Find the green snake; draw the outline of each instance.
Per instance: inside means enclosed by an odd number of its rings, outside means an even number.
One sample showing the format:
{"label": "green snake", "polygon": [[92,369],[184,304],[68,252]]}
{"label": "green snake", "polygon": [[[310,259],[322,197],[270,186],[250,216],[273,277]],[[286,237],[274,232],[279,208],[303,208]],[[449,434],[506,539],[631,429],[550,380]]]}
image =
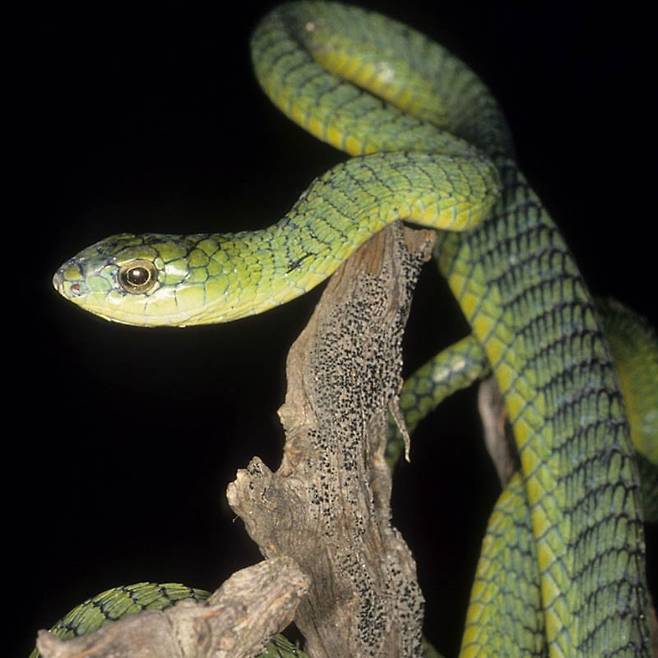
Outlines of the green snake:
{"label": "green snake", "polygon": [[[472,329],[472,334],[446,350],[406,383],[400,402],[406,420],[412,426],[448,394],[492,373],[504,399],[521,467],[495,505],[483,544],[464,632],[462,655],[645,656],[649,653],[643,531],[637,470],[620,383],[633,421],[635,445],[650,469],[656,464],[658,350],[654,334],[621,307],[598,310],[560,233],[514,161],[510,132],[497,102],[475,74],[449,52],[412,29],[376,13],[329,2],[295,2],[278,7],[260,22],[252,37],[252,62],[261,87],[284,113],[314,135],[353,156],[313,182],[288,213],[268,229],[230,234],[117,234],[88,247],[62,265],[54,276],[54,286],[63,296],[84,309],[109,320],[143,326],[219,323],[265,311],[308,291],[332,274],[360,245],[391,222],[402,220],[438,230],[435,258]],[[60,627],[61,634],[79,634],[96,627],[79,622],[87,610],[100,608],[91,601]],[[126,607],[122,589],[104,595]],[[164,595],[148,603],[163,608],[172,602]],[[638,367],[647,377],[641,386],[634,380]],[[642,348],[633,342],[640,333]]]}

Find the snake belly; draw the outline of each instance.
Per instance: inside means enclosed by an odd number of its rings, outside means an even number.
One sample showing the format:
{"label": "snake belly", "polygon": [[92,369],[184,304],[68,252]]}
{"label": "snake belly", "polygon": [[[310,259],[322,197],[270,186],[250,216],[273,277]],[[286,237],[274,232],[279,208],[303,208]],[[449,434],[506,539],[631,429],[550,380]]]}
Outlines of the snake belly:
{"label": "snake belly", "polygon": [[[113,236],[88,248],[60,267],[53,280],[58,291],[76,304],[106,319],[147,326],[222,322],[265,310],[305,292],[326,278],[367,238],[394,220],[403,219],[438,229],[436,258],[499,385],[522,466],[497,503],[483,548],[487,565],[476,576],[462,649],[462,655],[648,656],[643,532],[638,500],[638,483],[624,407],[611,357],[592,298],[559,231],[515,164],[508,127],[494,98],[474,73],[447,51],[410,28],[377,14],[330,2],[296,2],[276,8],[258,26],[252,38],[252,62],[262,88],[282,111],[314,135],[354,156],[317,180],[283,219],[266,230],[233,234]],[[528,553],[535,555],[532,574],[526,569]]]}

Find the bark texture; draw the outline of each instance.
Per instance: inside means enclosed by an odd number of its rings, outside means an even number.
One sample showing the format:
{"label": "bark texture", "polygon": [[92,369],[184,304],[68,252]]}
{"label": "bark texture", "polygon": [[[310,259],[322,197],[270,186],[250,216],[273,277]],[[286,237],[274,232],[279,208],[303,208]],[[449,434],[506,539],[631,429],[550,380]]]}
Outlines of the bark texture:
{"label": "bark texture", "polygon": [[364,657],[420,656],[423,598],[416,580],[415,564],[407,546],[390,522],[391,476],[384,457],[389,412],[396,415],[398,394],[401,384],[401,345],[413,289],[422,263],[430,256],[431,234],[394,225],[369,240],[333,277],[307,326],[290,350],[287,363],[288,393],[279,413],[287,436],[282,466],[273,474],[256,456],[228,488],[229,504],[244,521],[248,531],[265,556],[289,555],[311,579],[312,587],[296,613],[295,622],[307,641],[306,651],[314,658],[343,656]]}

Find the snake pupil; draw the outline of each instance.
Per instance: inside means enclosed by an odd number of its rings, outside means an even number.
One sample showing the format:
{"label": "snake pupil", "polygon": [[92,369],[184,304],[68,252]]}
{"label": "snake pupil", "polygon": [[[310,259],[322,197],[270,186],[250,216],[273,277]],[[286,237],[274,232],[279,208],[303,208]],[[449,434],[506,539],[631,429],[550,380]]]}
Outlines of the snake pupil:
{"label": "snake pupil", "polygon": [[145,268],[137,267],[132,269],[127,272],[126,277],[129,283],[133,285],[138,286],[142,285],[148,280],[149,276],[148,272]]}

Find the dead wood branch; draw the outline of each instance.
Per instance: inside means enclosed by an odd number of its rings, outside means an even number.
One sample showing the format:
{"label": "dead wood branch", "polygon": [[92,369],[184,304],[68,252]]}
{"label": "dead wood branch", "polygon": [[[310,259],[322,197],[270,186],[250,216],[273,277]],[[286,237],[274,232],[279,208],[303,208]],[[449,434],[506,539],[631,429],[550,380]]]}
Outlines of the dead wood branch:
{"label": "dead wood branch", "polygon": [[278,557],[236,572],[204,604],[185,600],[164,611],[147,611],[126,617],[95,632],[72,640],[63,641],[46,631],[40,631],[36,646],[44,658],[248,658],[261,652],[271,637],[290,624],[301,598],[308,592],[309,580],[291,558]]}
{"label": "dead wood branch", "polygon": [[285,454],[279,470],[274,474],[256,457],[228,488],[228,500],[265,556],[290,555],[312,579],[310,593],[297,610],[295,622],[307,640],[307,651],[314,658],[420,656],[423,598],[417,583],[413,558],[401,536],[390,524],[391,475],[384,459],[388,415],[395,406],[401,382],[401,344],[413,290],[421,265],[430,256],[431,233],[393,226],[371,239],[332,278],[308,325],[290,350],[287,366],[288,394],[279,413],[286,432]]}

